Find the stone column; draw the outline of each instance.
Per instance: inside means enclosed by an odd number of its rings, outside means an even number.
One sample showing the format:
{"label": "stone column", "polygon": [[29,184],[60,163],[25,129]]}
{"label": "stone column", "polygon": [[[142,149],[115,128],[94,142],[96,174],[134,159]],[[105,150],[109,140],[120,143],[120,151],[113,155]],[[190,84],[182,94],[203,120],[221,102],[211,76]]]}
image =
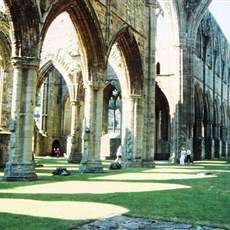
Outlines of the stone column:
{"label": "stone column", "polygon": [[144,91],[145,97],[145,108],[144,115],[145,113],[144,122],[144,131],[143,136],[144,134],[143,153],[143,166],[147,166],[152,167],[154,164],[154,159],[155,137],[155,79],[156,75],[155,68],[155,48],[156,26],[156,17],[155,10],[156,12],[157,5],[155,0],[146,1],[146,22],[145,22],[147,26],[146,31],[146,36],[147,36],[145,48],[145,68],[144,77],[145,93]]}
{"label": "stone column", "polygon": [[220,138],[220,124],[216,124],[215,129],[215,150],[214,157],[216,158],[220,158],[222,146]]}
{"label": "stone column", "polygon": [[227,136],[228,132],[227,127],[223,126],[221,127],[222,135],[222,139],[221,137],[222,145],[222,152],[221,156],[223,157],[227,157],[228,147],[228,141]]}
{"label": "stone column", "polygon": [[10,127],[11,134],[9,150],[9,160],[6,165],[4,173],[4,181],[32,181],[37,179],[37,176],[35,172],[35,166],[34,161],[32,155],[33,135],[34,129],[34,115],[35,101],[37,78],[37,73],[39,65],[39,60],[32,58],[22,58],[16,57],[12,58],[12,62],[14,69],[14,74],[13,95],[11,112]]}
{"label": "stone column", "polygon": [[103,84],[91,82],[88,82],[85,92],[85,112],[83,128],[83,139],[82,148],[83,156],[79,168],[80,172],[89,173],[94,173],[103,172],[103,168],[102,163],[100,159],[100,151],[102,124],[102,120],[103,114],[102,116],[103,106],[103,88],[104,88]]}
{"label": "stone column", "polygon": [[70,149],[71,149],[69,157],[68,162],[75,163],[80,163],[81,157],[81,153],[80,155],[79,150],[78,145],[79,147],[78,138],[78,128],[77,130],[78,124],[78,114],[79,102],[75,101],[72,101],[71,104],[72,113],[71,116],[71,145]]}
{"label": "stone column", "polygon": [[130,98],[125,101],[125,107],[130,110],[126,110],[129,115],[126,119],[127,124],[123,133],[125,134],[123,142],[123,151],[122,164],[126,167],[138,167],[147,166],[142,164],[144,163],[142,162],[146,163],[145,158],[141,153],[143,152],[143,98],[140,96],[136,95],[132,95]]}
{"label": "stone column", "polygon": [[[196,118],[195,128],[195,132],[196,132],[193,138],[196,144],[194,146],[193,150],[194,160],[199,160],[204,159],[205,155],[204,154],[204,144],[203,127],[203,123],[201,119],[202,118]],[[185,143],[185,147],[187,147],[186,144],[186,140],[183,142]]]}

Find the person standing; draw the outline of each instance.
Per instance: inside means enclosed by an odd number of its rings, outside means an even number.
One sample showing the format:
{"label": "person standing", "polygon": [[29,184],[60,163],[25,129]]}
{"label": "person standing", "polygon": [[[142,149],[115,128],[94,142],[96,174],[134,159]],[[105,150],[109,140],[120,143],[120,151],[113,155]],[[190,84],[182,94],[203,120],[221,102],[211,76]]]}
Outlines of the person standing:
{"label": "person standing", "polygon": [[122,146],[119,146],[116,153],[116,158],[115,162],[119,162],[117,163],[121,164],[122,152]]}
{"label": "person standing", "polygon": [[186,161],[188,164],[188,161],[191,165],[192,161],[191,156],[191,151],[189,147],[186,152],[186,159],[187,157]]}
{"label": "person standing", "polygon": [[183,165],[185,164],[186,151],[184,147],[183,147],[180,154],[180,164]]}

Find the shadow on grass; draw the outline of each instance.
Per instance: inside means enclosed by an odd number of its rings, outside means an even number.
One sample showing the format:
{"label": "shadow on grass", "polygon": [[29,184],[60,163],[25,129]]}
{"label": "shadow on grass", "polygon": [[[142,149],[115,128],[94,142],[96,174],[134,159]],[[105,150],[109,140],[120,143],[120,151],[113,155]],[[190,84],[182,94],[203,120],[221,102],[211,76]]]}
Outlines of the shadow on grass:
{"label": "shadow on grass", "polygon": [[[229,180],[230,165],[224,161],[209,161],[195,162],[195,164],[182,166],[178,165],[168,165],[156,164],[155,169],[131,168],[126,168],[119,170],[105,170],[105,173],[99,174],[79,174],[77,164],[67,164],[64,159],[39,159],[40,164],[45,165],[35,169],[41,180],[34,182],[0,182],[0,197],[1,201],[9,202],[12,201],[12,208],[16,203],[19,205],[17,210],[10,214],[5,215],[4,205],[0,212],[0,222],[12,229],[20,218],[22,223],[26,223],[27,229],[33,229],[34,224],[40,222],[39,229],[43,229],[47,226],[53,226],[49,229],[66,229],[71,228],[72,224],[76,226],[81,225],[83,220],[88,221],[92,219],[97,219],[92,210],[97,214],[101,216],[106,216],[101,207],[112,207],[112,211],[117,206],[120,211],[115,211],[110,215],[123,214],[135,217],[140,217],[170,221],[174,221],[225,228],[230,228],[229,220],[230,206],[230,178]],[[71,172],[71,176],[53,176],[52,171],[58,166],[64,166]],[[79,216],[85,209],[87,215],[92,211],[91,216],[86,216],[81,220],[74,216],[74,220],[65,220],[64,215],[70,217],[72,212]],[[42,213],[42,217],[32,217],[32,211],[34,207],[38,214],[38,210]],[[7,207],[7,213],[10,213],[10,203],[6,203]],[[23,205],[25,208],[24,216],[20,210]],[[26,207],[26,202],[32,202],[32,205]],[[45,213],[46,206],[50,208],[48,213]],[[74,203],[76,207],[71,207],[69,202]],[[27,224],[29,218],[34,220]],[[108,167],[108,162],[105,162],[105,167]],[[64,212],[64,206],[68,210]],[[59,220],[61,215],[63,222]],[[89,204],[87,208],[83,206]],[[2,218],[6,215],[6,219]],[[98,204],[100,207],[96,208]],[[209,175],[205,174],[206,171]]]}

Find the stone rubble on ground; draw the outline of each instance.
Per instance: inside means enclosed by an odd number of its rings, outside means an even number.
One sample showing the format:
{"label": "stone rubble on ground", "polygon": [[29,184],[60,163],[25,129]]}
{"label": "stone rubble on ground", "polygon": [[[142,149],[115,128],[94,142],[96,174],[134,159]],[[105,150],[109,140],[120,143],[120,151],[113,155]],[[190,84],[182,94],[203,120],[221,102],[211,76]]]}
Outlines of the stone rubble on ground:
{"label": "stone rubble on ground", "polygon": [[224,230],[220,228],[213,228],[205,226],[193,226],[189,224],[178,223],[172,222],[166,222],[140,218],[134,218],[123,216],[115,216],[104,219],[92,222],[76,228],[73,230]]}

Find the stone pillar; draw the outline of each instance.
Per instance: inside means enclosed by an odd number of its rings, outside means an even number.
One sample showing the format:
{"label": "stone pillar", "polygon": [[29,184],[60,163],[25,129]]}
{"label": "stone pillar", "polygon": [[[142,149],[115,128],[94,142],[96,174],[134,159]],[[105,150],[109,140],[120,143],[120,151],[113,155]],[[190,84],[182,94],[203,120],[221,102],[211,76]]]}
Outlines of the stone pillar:
{"label": "stone pillar", "polygon": [[[194,126],[195,132],[195,134],[193,138],[195,143],[193,147],[193,150],[194,160],[200,160],[205,158],[204,151],[204,144],[203,127],[203,123],[201,119],[202,118],[196,118],[195,127]],[[186,139],[184,142],[185,147],[187,147],[186,144]]]}
{"label": "stone pillar", "polygon": [[221,138],[222,136],[221,142],[222,140],[222,149],[221,156],[223,157],[227,157],[228,147],[228,143],[227,139],[228,141],[227,137],[228,133],[227,127],[223,126],[221,128],[222,133]]}
{"label": "stone pillar", "polygon": [[144,122],[144,137],[142,162],[143,166],[150,167],[154,167],[154,160],[155,138],[155,79],[156,75],[155,66],[155,48],[156,26],[156,15],[155,10],[156,12],[157,5],[155,0],[146,1],[146,22],[145,22],[147,26],[146,31],[146,37],[147,35],[145,50],[145,68],[144,77],[145,93],[144,91],[145,97],[145,106],[144,115],[145,113]]}
{"label": "stone pillar", "polygon": [[83,156],[79,168],[80,172],[89,173],[94,173],[103,172],[103,168],[102,163],[100,159],[100,148],[101,140],[103,109],[103,93],[104,83],[98,83],[88,82],[85,92],[85,112],[83,130],[83,139],[82,148]]}
{"label": "stone pillar", "polygon": [[71,104],[72,113],[71,116],[71,141],[70,154],[68,160],[68,162],[75,163],[80,163],[81,158],[81,154],[78,147],[79,147],[78,136],[79,136],[78,129],[78,116],[79,102],[76,101],[72,101]]}
{"label": "stone pillar", "polygon": [[125,100],[124,104],[126,108],[127,113],[125,116],[129,115],[126,119],[125,123],[127,124],[123,132],[125,135],[123,141],[122,155],[123,155],[122,159],[124,167],[142,167],[143,165],[143,160],[145,161],[141,153],[143,152],[143,98],[140,96],[136,95],[132,95],[129,99]]}
{"label": "stone pillar", "polygon": [[215,129],[215,150],[214,157],[216,158],[220,158],[221,154],[220,155],[222,147],[220,137],[220,124],[216,124]]}
{"label": "stone pillar", "polygon": [[39,65],[39,60],[32,58],[22,58],[16,57],[12,59],[12,63],[14,68],[14,74],[13,95],[11,112],[10,127],[11,134],[9,152],[9,160],[6,165],[3,180],[8,181],[32,181],[37,179],[37,176],[35,172],[35,166],[34,161],[32,155],[33,135],[34,127],[34,115],[35,101],[37,78],[37,73]]}
{"label": "stone pillar", "polygon": [[10,137],[10,133],[8,132],[0,132],[0,167],[5,166],[6,163],[9,157],[8,154],[8,148]]}

